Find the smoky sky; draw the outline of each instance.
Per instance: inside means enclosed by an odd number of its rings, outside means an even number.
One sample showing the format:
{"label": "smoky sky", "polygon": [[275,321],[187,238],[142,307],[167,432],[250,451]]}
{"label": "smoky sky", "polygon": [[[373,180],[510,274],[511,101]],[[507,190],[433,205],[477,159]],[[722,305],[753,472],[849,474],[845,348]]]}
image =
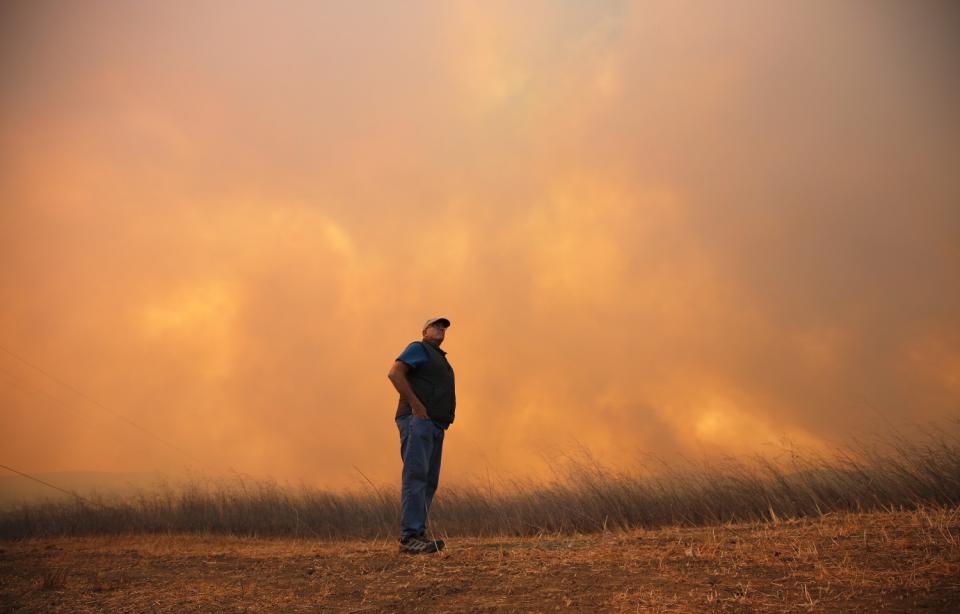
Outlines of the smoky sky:
{"label": "smoky sky", "polygon": [[25,470],[180,471],[238,472],[337,487],[399,475],[396,396],[385,373],[430,316],[452,320],[444,346],[457,374],[458,418],[447,434],[444,476],[539,475],[555,456],[582,446],[611,465],[690,454],[775,453],[786,442],[824,448],[883,426],[931,423],[960,411],[960,14],[950,2],[524,2],[518,3],[6,2],[0,20],[0,345],[48,373],[0,351],[0,424],[4,433],[3,462]]}

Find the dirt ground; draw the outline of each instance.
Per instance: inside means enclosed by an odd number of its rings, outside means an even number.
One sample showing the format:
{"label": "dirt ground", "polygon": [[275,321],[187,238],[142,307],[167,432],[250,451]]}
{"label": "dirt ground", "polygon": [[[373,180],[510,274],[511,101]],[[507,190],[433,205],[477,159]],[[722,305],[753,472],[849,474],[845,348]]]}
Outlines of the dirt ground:
{"label": "dirt ground", "polygon": [[443,554],[414,556],[397,554],[395,541],[323,542],[167,535],[40,539],[0,542],[0,611],[84,612],[285,611],[389,612],[393,611],[470,612],[639,611],[647,612],[730,611],[960,611],[960,508],[911,512],[832,516],[809,520],[699,528],[673,528],[559,537],[481,539],[451,538]]}

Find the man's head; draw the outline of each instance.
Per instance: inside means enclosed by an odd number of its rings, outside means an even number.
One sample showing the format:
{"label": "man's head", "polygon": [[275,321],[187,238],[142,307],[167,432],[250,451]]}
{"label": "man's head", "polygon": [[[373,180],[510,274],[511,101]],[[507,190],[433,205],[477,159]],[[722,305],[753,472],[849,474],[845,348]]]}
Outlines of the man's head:
{"label": "man's head", "polygon": [[423,341],[431,343],[438,347],[443,342],[446,328],[450,326],[450,321],[445,318],[433,318],[428,320],[425,324],[422,332],[423,336]]}

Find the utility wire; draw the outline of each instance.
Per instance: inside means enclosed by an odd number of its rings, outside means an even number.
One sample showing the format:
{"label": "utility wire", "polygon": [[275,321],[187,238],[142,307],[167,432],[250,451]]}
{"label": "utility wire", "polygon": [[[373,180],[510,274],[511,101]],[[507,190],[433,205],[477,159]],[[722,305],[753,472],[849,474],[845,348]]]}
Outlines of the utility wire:
{"label": "utility wire", "polygon": [[26,478],[43,485],[76,498],[79,500],[91,505],[95,505],[93,502],[76,493],[54,485],[50,483],[30,475],[8,466],[0,464],[0,468],[2,468]]}
{"label": "utility wire", "polygon": [[118,426],[107,422],[103,417],[89,412],[81,413],[72,408],[70,402],[55,395],[35,384],[10,372],[6,368],[0,367],[0,374],[9,380],[10,390],[22,393],[25,399],[34,402],[36,393],[42,395],[53,402],[45,404],[42,399],[38,404],[45,409],[55,408],[75,419],[92,431],[101,434],[107,434],[112,441],[120,445],[126,444],[122,434],[117,431]]}
{"label": "utility wire", "polygon": [[0,367],[0,374],[9,379],[10,389],[23,393],[26,399],[36,394],[42,395],[53,402],[49,404],[43,404],[44,407],[55,407],[73,418],[77,419],[90,428],[108,429],[107,423],[101,418],[93,416],[89,413],[85,415],[76,411],[69,406],[69,402],[14,374]]}
{"label": "utility wire", "polygon": [[24,364],[46,376],[101,410],[126,423],[132,427],[170,447],[188,459],[197,464],[206,466],[206,464],[178,446],[154,433],[118,412],[111,409],[37,365],[29,361],[1,345],[0,350]]}

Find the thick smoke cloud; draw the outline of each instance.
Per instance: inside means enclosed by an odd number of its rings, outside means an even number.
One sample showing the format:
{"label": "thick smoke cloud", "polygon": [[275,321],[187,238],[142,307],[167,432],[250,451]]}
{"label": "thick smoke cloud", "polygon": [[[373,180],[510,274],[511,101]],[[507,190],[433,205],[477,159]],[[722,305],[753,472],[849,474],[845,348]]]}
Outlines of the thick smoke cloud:
{"label": "thick smoke cloud", "polygon": [[149,436],[6,354],[0,353],[0,424],[7,435],[3,462],[33,471],[76,469],[238,472],[337,487],[397,477],[399,462],[387,368],[427,317],[443,315],[454,321],[445,345],[458,374],[458,418],[448,437],[444,475],[539,474],[550,457],[582,444],[607,463],[628,464],[652,456],[776,451],[782,439],[824,447],[885,424],[922,423],[957,414],[960,397],[960,36],[957,11],[948,3],[536,3],[517,4],[157,3],[115,3],[5,3],[0,48],[0,343],[167,442]]}

